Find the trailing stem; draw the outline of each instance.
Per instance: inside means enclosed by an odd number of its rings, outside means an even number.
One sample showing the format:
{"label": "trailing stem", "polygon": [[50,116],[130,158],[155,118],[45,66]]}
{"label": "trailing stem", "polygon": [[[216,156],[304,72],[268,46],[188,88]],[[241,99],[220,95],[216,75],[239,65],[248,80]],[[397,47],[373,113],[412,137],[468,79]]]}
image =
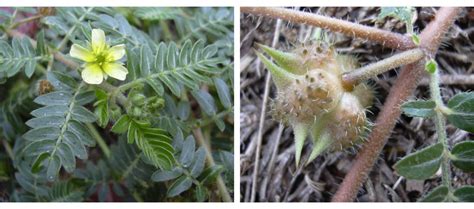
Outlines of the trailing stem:
{"label": "trailing stem", "polygon": [[435,112],[436,112],[435,117],[435,121],[436,131],[438,135],[438,141],[442,143],[444,151],[443,152],[441,165],[442,173],[442,181],[443,185],[447,187],[450,195],[452,193],[451,180],[451,174],[449,160],[449,153],[450,155],[449,146],[447,141],[446,126],[446,119],[443,113],[443,109],[446,109],[441,97],[439,83],[439,71],[438,69],[433,73],[431,73],[430,78],[431,78],[430,85],[431,98],[435,101],[436,105]]}
{"label": "trailing stem", "polygon": [[380,61],[375,63],[370,64],[355,70],[350,71],[342,76],[342,82],[345,89],[351,89],[362,81],[366,80],[372,77],[374,77],[389,70],[397,67],[415,62],[419,60],[424,57],[424,53],[422,49],[418,48],[408,50],[397,54],[393,56]]}
{"label": "trailing stem", "polygon": [[349,36],[365,39],[379,43],[386,47],[397,49],[408,49],[416,47],[410,37],[388,31],[351,22],[306,12],[302,12],[289,9],[262,7],[242,7],[240,12],[246,13],[290,21],[298,23],[312,25],[335,32],[339,32]]}
{"label": "trailing stem", "polygon": [[[410,64],[403,68],[393,87],[392,87],[383,107],[380,112],[376,120],[375,125],[366,142],[361,149],[357,156],[356,160],[331,201],[342,202],[352,201],[356,196],[360,187],[366,179],[388,138],[395,124],[401,113],[400,107],[402,103],[408,99],[412,94],[424,72],[424,65],[420,61],[415,64]],[[440,44],[445,32],[449,29],[461,9],[448,7],[450,8],[440,8],[437,13],[433,21],[429,23],[420,35],[421,40],[420,47],[424,49],[428,56],[435,54]]]}

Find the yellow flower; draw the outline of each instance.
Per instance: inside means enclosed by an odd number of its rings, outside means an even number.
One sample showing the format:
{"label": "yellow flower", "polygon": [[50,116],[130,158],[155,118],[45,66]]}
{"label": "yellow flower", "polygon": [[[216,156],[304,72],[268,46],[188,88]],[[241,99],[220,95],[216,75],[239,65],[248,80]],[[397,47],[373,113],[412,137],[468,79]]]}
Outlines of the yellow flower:
{"label": "yellow flower", "polygon": [[81,76],[86,83],[93,84],[100,84],[105,79],[107,79],[107,75],[122,81],[125,80],[128,71],[119,60],[125,55],[125,45],[121,44],[111,47],[106,42],[104,30],[99,29],[92,29],[92,39],[90,44],[86,48],[77,44],[73,44],[70,51],[70,55],[75,58],[85,61],[84,68],[82,71]]}

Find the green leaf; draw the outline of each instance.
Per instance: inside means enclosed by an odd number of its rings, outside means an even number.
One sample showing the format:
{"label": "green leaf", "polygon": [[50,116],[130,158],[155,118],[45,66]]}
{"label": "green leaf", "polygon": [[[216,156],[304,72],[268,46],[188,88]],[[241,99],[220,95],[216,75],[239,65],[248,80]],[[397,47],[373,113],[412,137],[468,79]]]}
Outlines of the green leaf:
{"label": "green leaf", "polygon": [[448,188],[445,186],[438,186],[427,195],[420,200],[420,202],[444,202],[448,200]]}
{"label": "green leaf", "polygon": [[65,105],[69,103],[72,97],[70,93],[65,91],[56,91],[46,94],[42,95],[33,100],[35,101],[34,102],[38,104],[47,106],[52,105]]}
{"label": "green leaf", "polygon": [[460,169],[465,172],[474,172],[474,142],[472,141],[466,141],[457,144],[454,146],[451,152],[452,156],[452,162],[454,166]]}
{"label": "green leaf", "polygon": [[52,181],[56,180],[58,174],[61,166],[61,162],[60,158],[56,155],[52,156],[50,156],[48,160],[46,176],[47,176],[48,181]]}
{"label": "green leaf", "polygon": [[215,102],[212,96],[206,91],[202,90],[197,90],[199,91],[193,91],[191,92],[194,98],[195,98],[199,105],[206,115],[211,116],[215,115],[216,113],[216,109]]}
{"label": "green leaf", "polygon": [[394,165],[396,172],[400,175],[405,177],[409,179],[422,180],[428,179],[436,173],[440,166],[443,152],[443,147],[442,143],[438,143],[411,154],[405,157]]}
{"label": "green leaf", "polygon": [[68,111],[69,107],[65,105],[52,105],[48,106],[42,107],[31,112],[31,116],[32,115],[36,117],[55,116],[64,117]]}
{"label": "green leaf", "polygon": [[90,111],[82,106],[73,106],[71,114],[72,118],[78,121],[86,123],[91,123],[96,121],[96,117],[95,114]]}
{"label": "green leaf", "polygon": [[95,93],[95,97],[97,98],[97,102],[94,105],[96,108],[94,112],[98,120],[98,122],[99,126],[104,127],[109,123],[110,118],[109,113],[108,96],[106,92],[102,90],[96,90]]}
{"label": "green leaf", "polygon": [[457,199],[458,202],[474,202],[474,186],[462,186],[454,191],[454,195]]}
{"label": "green leaf", "polygon": [[174,170],[169,171],[165,171],[159,170],[153,173],[151,179],[156,182],[160,182],[167,181],[177,178],[183,174],[183,173],[182,169],[176,168],[172,169]]}
{"label": "green leaf", "polygon": [[198,177],[202,172],[204,168],[205,163],[206,151],[204,147],[201,147],[195,152],[194,157],[194,161],[192,166],[191,167],[191,175],[194,177]]}
{"label": "green leaf", "polygon": [[172,19],[176,18],[181,15],[182,11],[181,10],[176,8],[160,7],[144,7],[140,8],[137,8],[134,13],[135,16],[141,19],[148,20],[163,20]]}
{"label": "green leaf", "polygon": [[217,177],[219,175],[225,170],[224,166],[220,165],[214,165],[214,166],[206,168],[201,174],[198,178],[198,182],[199,181],[204,184],[209,184],[214,182],[214,181]]}
{"label": "green leaf", "polygon": [[413,34],[412,23],[412,19],[414,14],[414,10],[413,7],[382,7],[380,13],[378,17],[379,20],[384,18],[388,16],[396,18],[402,21],[406,24],[407,29],[407,33],[411,34],[412,32]]}
{"label": "green leaf", "polygon": [[51,127],[59,127],[65,122],[65,118],[61,116],[44,116],[46,117],[41,117],[33,118],[27,121],[26,124],[27,125],[32,128]]}
{"label": "green leaf", "polygon": [[170,170],[175,161],[174,156],[175,151],[172,145],[172,140],[169,136],[167,132],[161,129],[157,128],[151,128],[150,124],[132,119],[129,124],[127,135],[129,144],[135,142],[138,148],[142,150],[145,157],[149,161],[154,165],[164,170]]}
{"label": "green leaf", "polygon": [[111,131],[115,133],[125,133],[129,129],[130,119],[128,115],[122,115],[116,123],[112,126]]}
{"label": "green leaf", "polygon": [[184,142],[183,145],[179,160],[185,167],[188,167],[191,163],[194,155],[195,145],[195,140],[193,136],[191,135],[187,137]]}
{"label": "green leaf", "polygon": [[54,139],[58,138],[60,133],[60,129],[57,127],[42,127],[40,128],[32,129],[23,135],[24,138],[31,141],[37,141]]}
{"label": "green leaf", "polygon": [[230,91],[228,86],[227,85],[222,79],[218,78],[214,78],[214,83],[216,87],[219,98],[222,104],[225,108],[231,108],[232,106],[232,100]]}
{"label": "green leaf", "polygon": [[52,187],[44,201],[53,202],[81,202],[83,199],[83,193],[80,188],[76,188],[72,182],[57,182]]}
{"label": "green leaf", "polygon": [[173,183],[169,188],[167,196],[170,197],[174,197],[189,189],[192,185],[192,179],[186,176],[182,176],[175,181]]}
{"label": "green leaf", "polygon": [[195,193],[196,199],[198,202],[202,202],[206,200],[208,195],[208,191],[207,191],[206,187],[205,187],[202,185],[198,185],[196,188]]}
{"label": "green leaf", "polygon": [[432,74],[436,72],[437,68],[437,64],[435,60],[434,59],[430,59],[429,61],[425,63],[425,70],[430,73]]}
{"label": "green leaf", "polygon": [[413,43],[417,46],[421,45],[420,44],[420,39],[419,35],[415,34],[412,34],[411,38],[412,38]]}
{"label": "green leaf", "polygon": [[435,113],[434,107],[435,109],[436,105],[437,104],[433,101],[429,100],[428,101],[424,100],[416,100],[418,101],[413,101],[405,102],[401,107],[405,114],[411,117],[420,117],[427,118],[432,117]]}
{"label": "green leaf", "polygon": [[447,117],[448,121],[458,128],[469,132],[474,133],[474,92],[467,92],[465,93],[460,93],[456,95],[449,100],[447,105],[453,112],[448,114]]}

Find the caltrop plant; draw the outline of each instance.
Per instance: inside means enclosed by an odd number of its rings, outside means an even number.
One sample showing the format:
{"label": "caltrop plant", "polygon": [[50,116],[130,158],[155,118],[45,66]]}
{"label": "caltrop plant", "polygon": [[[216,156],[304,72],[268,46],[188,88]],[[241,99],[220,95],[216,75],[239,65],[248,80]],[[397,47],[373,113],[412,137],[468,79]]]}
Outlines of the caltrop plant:
{"label": "caltrop plant", "polygon": [[[474,145],[472,141],[461,142],[450,148],[446,134],[446,120],[456,127],[472,133],[474,129],[474,94],[470,92],[460,93],[449,99],[447,105],[443,103],[439,85],[439,70],[434,59],[443,34],[449,29],[460,9],[456,8],[441,8],[432,22],[419,35],[413,31],[413,8],[381,8],[379,19],[388,17],[400,19],[406,26],[407,34],[403,35],[322,16],[280,8],[242,8],[242,12],[287,20],[311,25],[380,43],[387,47],[403,50],[388,58],[359,68],[355,61],[349,57],[336,53],[328,41],[319,39],[313,43],[307,43],[288,52],[279,51],[270,47],[259,45],[274,61],[257,52],[258,57],[269,70],[277,89],[277,96],[274,100],[272,109],[277,119],[291,126],[295,135],[296,162],[298,166],[305,139],[309,133],[313,142],[313,147],[307,163],[313,160],[319,154],[343,149],[367,138],[361,147],[355,163],[333,198],[334,201],[351,201],[356,195],[361,185],[365,180],[388,137],[401,110],[411,117],[432,118],[435,122],[438,142],[404,157],[394,165],[394,170],[400,175],[408,179],[425,180],[433,176],[441,169],[442,184],[426,194],[419,201],[474,201],[474,187],[468,185],[453,188],[451,165],[465,172],[474,172]],[[372,104],[373,94],[369,86],[364,83],[367,79],[402,65],[406,66],[395,83],[377,119],[372,126],[365,116],[365,108]],[[431,99],[405,102],[415,87],[417,81],[424,73],[429,74]],[[364,134],[365,128],[369,134]]]}
{"label": "caltrop plant", "polygon": [[0,58],[1,102],[0,127],[3,149],[0,153],[0,191],[8,196],[1,197],[7,201],[231,201],[233,190],[233,106],[232,102],[233,58],[233,10],[229,8],[9,8],[0,11],[1,36]]}

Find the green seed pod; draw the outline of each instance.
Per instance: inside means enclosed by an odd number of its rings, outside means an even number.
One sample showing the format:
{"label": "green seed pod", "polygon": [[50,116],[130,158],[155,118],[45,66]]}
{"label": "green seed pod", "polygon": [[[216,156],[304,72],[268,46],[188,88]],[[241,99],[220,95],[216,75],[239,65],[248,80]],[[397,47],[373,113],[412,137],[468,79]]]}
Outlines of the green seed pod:
{"label": "green seed pod", "polygon": [[260,45],[263,50],[274,59],[274,63],[261,54],[257,52],[259,58],[272,74],[273,80],[277,88],[276,98],[271,103],[273,117],[291,126],[294,130],[296,153],[295,159],[298,166],[307,135],[312,136],[313,148],[307,163],[312,161],[320,154],[327,151],[331,152],[341,150],[354,145],[360,138],[367,122],[365,109],[371,105],[374,97],[372,89],[364,83],[358,84],[351,92],[342,87],[342,74],[358,67],[357,60],[353,57],[337,54],[334,49],[324,42],[318,42],[313,44],[305,45],[296,48],[291,52],[282,52],[272,48]]}
{"label": "green seed pod", "polygon": [[146,97],[142,94],[134,94],[133,96],[132,94],[131,100],[132,104],[137,106],[141,106],[145,104],[145,101]]}
{"label": "green seed pod", "polygon": [[111,112],[111,116],[112,120],[116,121],[120,118],[122,114],[121,113],[121,108],[117,106],[112,106],[110,112]]}

